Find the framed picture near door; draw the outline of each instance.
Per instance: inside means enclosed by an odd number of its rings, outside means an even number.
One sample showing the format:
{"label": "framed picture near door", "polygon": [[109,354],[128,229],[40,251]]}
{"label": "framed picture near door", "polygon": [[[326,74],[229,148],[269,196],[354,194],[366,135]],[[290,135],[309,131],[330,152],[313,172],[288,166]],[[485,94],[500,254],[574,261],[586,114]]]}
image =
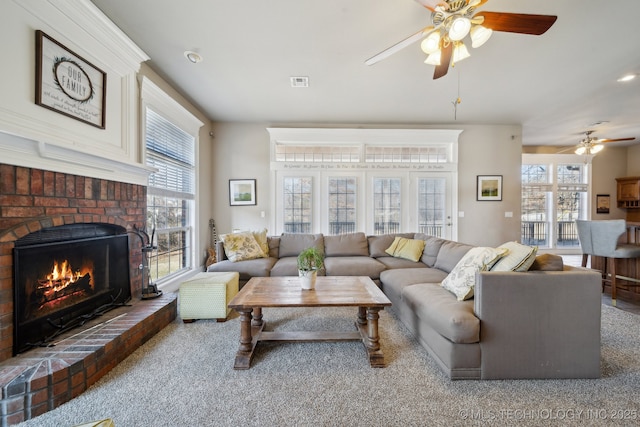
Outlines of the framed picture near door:
{"label": "framed picture near door", "polygon": [[502,201],[502,175],[478,175],[477,178],[477,201]]}

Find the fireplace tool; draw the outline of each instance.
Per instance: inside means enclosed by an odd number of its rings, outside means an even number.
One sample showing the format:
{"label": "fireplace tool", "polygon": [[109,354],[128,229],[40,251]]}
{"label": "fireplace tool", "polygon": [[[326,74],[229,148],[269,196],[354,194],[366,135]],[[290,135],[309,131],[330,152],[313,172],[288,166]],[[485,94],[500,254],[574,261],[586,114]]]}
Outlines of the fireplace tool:
{"label": "fireplace tool", "polygon": [[153,243],[155,235],[155,227],[152,233],[151,237],[144,231],[134,226],[134,230],[128,232],[135,234],[140,238],[142,245],[142,262],[139,267],[142,271],[142,299],[151,299],[156,298],[162,295],[162,291],[158,289],[156,284],[151,281],[149,262],[152,252],[158,248]]}

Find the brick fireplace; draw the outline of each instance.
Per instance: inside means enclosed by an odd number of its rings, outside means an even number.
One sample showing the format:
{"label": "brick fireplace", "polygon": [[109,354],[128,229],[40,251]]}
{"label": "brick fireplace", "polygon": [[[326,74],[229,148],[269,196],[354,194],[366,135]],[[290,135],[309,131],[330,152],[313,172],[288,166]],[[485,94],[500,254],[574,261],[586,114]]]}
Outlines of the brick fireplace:
{"label": "brick fireplace", "polygon": [[[144,227],[146,220],[146,186],[31,168],[0,164],[0,386],[2,390],[1,425],[9,425],[38,415],[54,408],[76,396],[92,384],[143,343],[175,318],[177,305],[174,297],[164,296],[151,302],[141,301],[142,275],[139,266],[142,260],[141,243],[138,238],[129,238],[129,271],[132,299],[129,307],[118,308],[105,319],[87,324],[94,327],[93,332],[75,332],[73,337],[60,337],[65,344],[50,348],[37,348],[13,357],[14,306],[13,299],[14,258],[13,251],[16,240],[40,230],[71,224],[110,224],[128,231]],[[109,322],[109,327],[100,324]]]}

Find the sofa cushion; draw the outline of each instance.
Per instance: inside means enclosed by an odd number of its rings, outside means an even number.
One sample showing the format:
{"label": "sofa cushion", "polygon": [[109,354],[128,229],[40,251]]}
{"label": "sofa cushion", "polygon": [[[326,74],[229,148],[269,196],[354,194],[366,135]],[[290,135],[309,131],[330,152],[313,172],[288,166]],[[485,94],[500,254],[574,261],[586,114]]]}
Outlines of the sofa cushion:
{"label": "sofa cushion", "polygon": [[447,273],[437,269],[429,268],[402,268],[382,271],[380,275],[381,288],[394,305],[398,305],[400,298],[401,300],[402,291],[405,287],[414,285],[418,283],[434,283],[439,285],[442,280],[447,276]]}
{"label": "sofa cushion", "polygon": [[402,258],[417,262],[420,258],[424,249],[425,241],[418,239],[409,239],[402,237],[395,237],[390,247],[386,249],[386,253],[394,257]]}
{"label": "sofa cushion", "polygon": [[414,238],[414,233],[395,233],[391,234],[387,234],[368,236],[369,252],[371,257],[377,258],[380,257],[387,257],[388,255],[385,251],[393,242],[396,237],[402,237],[410,239]]}
{"label": "sofa cushion", "polygon": [[224,234],[219,237],[223,243],[225,254],[229,261],[236,262],[261,258],[268,256],[263,250],[252,232],[248,231],[246,232]]}
{"label": "sofa cushion", "polygon": [[437,255],[435,263],[433,264],[434,268],[442,270],[448,273],[455,267],[462,257],[474,246],[449,240],[443,240]]}
{"label": "sofa cushion", "polygon": [[298,276],[297,260],[297,256],[293,256],[289,257],[283,257],[279,258],[272,268],[270,274],[272,277],[289,276]]}
{"label": "sofa cushion", "polygon": [[442,287],[453,293],[459,301],[470,299],[473,295],[473,290],[475,283],[475,276],[478,271],[484,271],[488,270],[503,256],[507,253],[507,249],[502,249],[486,247],[476,247],[469,250],[458,263],[446,278],[442,282]]}
{"label": "sofa cushion", "polygon": [[375,259],[382,263],[389,269],[419,268],[428,268],[425,264],[420,261],[416,262],[406,259],[388,256],[384,257],[379,257]]}
{"label": "sofa cushion", "polygon": [[537,247],[534,247],[521,244],[517,242],[506,242],[497,248],[503,248],[508,250],[508,252],[505,256],[498,260],[491,269],[491,271],[516,271],[520,272],[527,271],[536,258]]}
{"label": "sofa cushion", "polygon": [[207,272],[239,272],[241,281],[246,281],[253,277],[269,277],[272,268],[278,260],[277,258],[270,257],[268,258],[261,258],[239,262],[233,262],[229,260],[220,261],[211,265],[207,268]]}
{"label": "sofa cushion", "polygon": [[270,236],[266,239],[268,240],[269,250],[269,255],[270,257],[279,258],[279,249],[280,237],[278,236]]}
{"label": "sofa cushion", "polygon": [[322,234],[306,234],[284,233],[280,236],[279,247],[279,256],[280,258],[296,256],[297,257],[300,252],[310,247],[315,247],[324,253],[324,242]]}
{"label": "sofa cushion", "polygon": [[327,276],[368,276],[373,280],[379,279],[380,273],[386,269],[385,265],[370,257],[356,256],[349,256],[347,257],[331,257],[325,258],[325,267]]}
{"label": "sofa cushion", "polygon": [[474,301],[457,301],[455,296],[438,285],[431,283],[423,283],[405,287],[402,293],[402,297],[406,304],[412,309],[416,316],[428,323],[440,334],[455,343],[477,343],[480,339],[480,322],[474,313]]}
{"label": "sofa cushion", "polygon": [[368,240],[363,232],[358,232],[354,233],[331,236],[324,236],[325,257],[346,256],[369,256]]}
{"label": "sofa cushion", "polygon": [[537,256],[528,271],[563,271],[564,268],[563,259],[561,256],[553,254],[546,253]]}
{"label": "sofa cushion", "polygon": [[414,238],[425,240],[425,245],[421,259],[423,263],[430,267],[433,267],[436,261],[439,252],[441,247],[445,240],[437,237],[427,235],[423,233],[418,233]]}

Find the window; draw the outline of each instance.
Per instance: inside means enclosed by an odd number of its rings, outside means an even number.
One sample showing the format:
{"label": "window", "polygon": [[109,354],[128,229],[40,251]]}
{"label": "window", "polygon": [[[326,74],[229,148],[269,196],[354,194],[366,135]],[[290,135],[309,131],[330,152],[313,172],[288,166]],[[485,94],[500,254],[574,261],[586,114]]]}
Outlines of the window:
{"label": "window", "polygon": [[356,232],[356,203],[357,199],[356,194],[356,178],[352,177],[330,177],[328,188],[329,212],[329,233],[333,235]]}
{"label": "window", "polygon": [[312,221],[312,177],[286,177],[283,181],[284,207],[284,231],[288,233],[310,233]]}
{"label": "window", "polygon": [[195,245],[194,229],[195,217],[194,207],[196,192],[196,168],[195,164],[196,152],[197,132],[202,123],[196,119],[147,79],[143,79],[143,105],[145,152],[145,163],[157,171],[150,175],[147,191],[147,231],[154,236],[157,249],[151,253],[149,265],[151,281],[162,282],[179,273],[193,268]]}
{"label": "window", "polygon": [[[586,219],[588,215],[588,200],[589,180],[588,165],[583,162],[566,162],[567,156],[539,157],[532,155],[523,156],[522,175],[522,216],[521,241],[526,244],[549,248],[574,248],[579,247],[579,243],[575,223],[575,219]],[[545,161],[534,161],[540,159]]]}
{"label": "window", "polygon": [[320,233],[335,235],[362,231],[369,235],[415,231],[419,230],[432,235],[452,239],[456,238],[456,225],[450,213],[457,208],[457,147],[460,130],[424,129],[268,128],[271,146],[270,153],[274,212],[271,232]]}
{"label": "window", "polygon": [[381,234],[401,232],[401,180],[397,178],[374,178],[373,205],[374,203],[374,234],[380,235]]}

